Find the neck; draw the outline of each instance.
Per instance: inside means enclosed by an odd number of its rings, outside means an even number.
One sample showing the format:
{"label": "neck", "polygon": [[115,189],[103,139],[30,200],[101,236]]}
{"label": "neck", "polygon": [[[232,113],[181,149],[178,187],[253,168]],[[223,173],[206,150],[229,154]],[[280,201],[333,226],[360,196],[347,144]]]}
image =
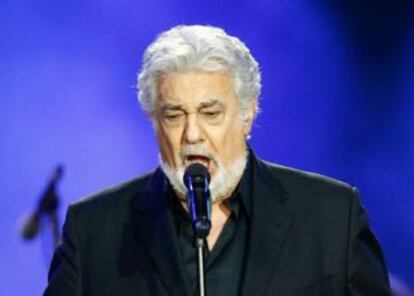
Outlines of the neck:
{"label": "neck", "polygon": [[216,203],[212,205],[211,222],[211,228],[209,236],[207,238],[207,243],[210,250],[213,249],[213,248],[219,237],[231,213],[231,211],[229,207],[226,202],[222,201]]}

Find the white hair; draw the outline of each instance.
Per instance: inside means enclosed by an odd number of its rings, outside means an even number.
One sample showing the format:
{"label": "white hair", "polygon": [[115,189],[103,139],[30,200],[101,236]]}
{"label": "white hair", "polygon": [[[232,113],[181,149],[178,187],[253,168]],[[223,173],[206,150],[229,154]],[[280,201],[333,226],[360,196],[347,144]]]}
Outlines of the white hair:
{"label": "white hair", "polygon": [[244,43],[237,38],[229,35],[223,30],[217,27],[196,25],[189,26],[181,25],[172,28],[160,34],[153,43],[149,45],[144,54],[141,70],[138,76],[138,99],[142,108],[147,114],[152,115],[155,110],[155,101],[157,97],[157,80],[160,75],[174,71],[196,70],[224,72],[232,76],[235,93],[239,96],[242,114],[251,107],[252,100],[258,110],[257,102],[261,88],[261,77],[258,64]]}
{"label": "white hair", "polygon": [[212,203],[217,203],[227,198],[232,192],[230,191],[236,187],[241,178],[247,163],[248,151],[246,150],[234,161],[227,167],[206,150],[202,145],[197,144],[192,146],[185,146],[181,152],[180,155],[182,162],[177,168],[173,169],[159,156],[161,168],[175,191],[177,193],[183,197],[187,191],[183,178],[185,171],[184,158],[185,160],[187,154],[195,154],[204,155],[210,158],[211,161],[215,163],[217,170],[216,174],[211,179],[209,187]]}

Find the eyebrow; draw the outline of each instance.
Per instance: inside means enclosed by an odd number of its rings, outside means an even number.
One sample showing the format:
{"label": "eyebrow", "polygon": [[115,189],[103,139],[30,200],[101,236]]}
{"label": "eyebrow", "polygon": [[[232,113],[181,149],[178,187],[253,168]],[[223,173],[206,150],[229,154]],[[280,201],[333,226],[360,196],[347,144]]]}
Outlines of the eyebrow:
{"label": "eyebrow", "polygon": [[[176,104],[167,102],[164,102],[161,107],[162,112],[167,111],[186,111],[184,106],[180,104]],[[222,107],[224,105],[223,103],[216,99],[211,99],[207,101],[200,103],[196,110],[198,110],[215,106],[216,105],[218,105]]]}
{"label": "eyebrow", "polygon": [[203,102],[199,105],[198,109],[208,108],[213,106],[216,105],[223,106],[223,103],[216,99],[212,99],[206,102]]}
{"label": "eyebrow", "polygon": [[169,111],[184,111],[184,106],[180,104],[175,104],[166,102],[161,106],[161,110],[164,111],[168,110]]}

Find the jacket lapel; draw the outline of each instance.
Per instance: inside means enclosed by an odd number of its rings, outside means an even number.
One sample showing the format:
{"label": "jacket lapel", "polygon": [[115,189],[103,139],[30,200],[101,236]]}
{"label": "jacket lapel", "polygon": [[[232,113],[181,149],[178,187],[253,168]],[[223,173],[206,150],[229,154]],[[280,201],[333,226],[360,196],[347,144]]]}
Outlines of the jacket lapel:
{"label": "jacket lapel", "polygon": [[138,210],[135,226],[140,240],[147,252],[169,294],[176,296],[190,295],[188,285],[184,277],[184,271],[182,262],[179,255],[177,238],[172,225],[173,221],[168,208],[168,202],[166,196],[166,178],[159,168],[150,179],[146,186],[144,191],[137,197],[135,205]]}
{"label": "jacket lapel", "polygon": [[287,193],[283,187],[268,170],[268,165],[258,160],[252,154],[253,171],[252,186],[252,214],[247,249],[245,276],[242,291],[244,295],[264,295],[272,275],[274,271],[286,237],[293,219],[286,203],[288,197]]}

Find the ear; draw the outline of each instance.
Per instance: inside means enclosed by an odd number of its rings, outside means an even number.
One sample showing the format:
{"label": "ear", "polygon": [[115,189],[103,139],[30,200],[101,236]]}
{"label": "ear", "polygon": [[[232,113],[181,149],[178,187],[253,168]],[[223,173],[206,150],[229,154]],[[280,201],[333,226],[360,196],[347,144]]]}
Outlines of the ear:
{"label": "ear", "polygon": [[245,136],[247,137],[250,133],[252,126],[254,120],[257,113],[257,98],[253,98],[250,102],[247,110],[244,110],[242,119],[243,121],[243,128]]}

